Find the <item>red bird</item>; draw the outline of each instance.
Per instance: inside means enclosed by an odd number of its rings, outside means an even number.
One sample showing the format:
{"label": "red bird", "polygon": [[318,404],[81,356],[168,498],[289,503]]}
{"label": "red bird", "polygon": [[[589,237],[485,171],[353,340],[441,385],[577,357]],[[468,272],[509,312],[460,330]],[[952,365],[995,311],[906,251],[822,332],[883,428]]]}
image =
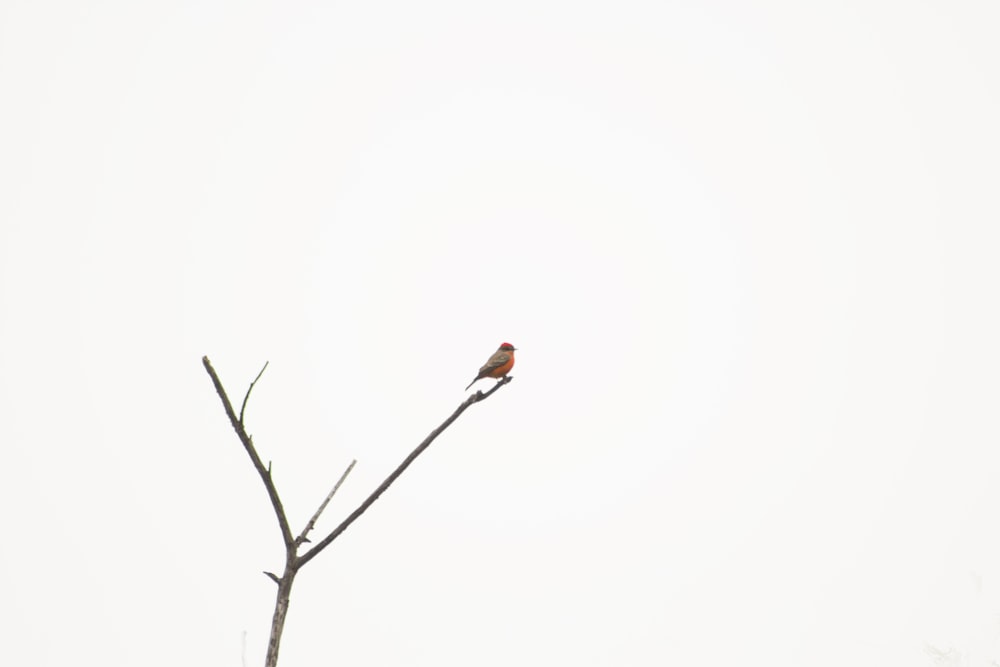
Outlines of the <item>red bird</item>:
{"label": "red bird", "polygon": [[496,378],[505,377],[510,371],[515,363],[514,352],[517,348],[505,341],[481,368],[477,376],[466,388],[467,391],[476,381],[487,377]]}

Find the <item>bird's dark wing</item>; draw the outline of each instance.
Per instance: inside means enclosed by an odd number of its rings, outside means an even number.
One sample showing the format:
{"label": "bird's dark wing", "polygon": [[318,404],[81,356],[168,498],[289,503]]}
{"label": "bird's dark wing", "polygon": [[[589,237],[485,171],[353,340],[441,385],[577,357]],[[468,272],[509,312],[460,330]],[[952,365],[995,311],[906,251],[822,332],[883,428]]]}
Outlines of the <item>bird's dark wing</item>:
{"label": "bird's dark wing", "polygon": [[510,353],[506,352],[498,352],[492,356],[484,366],[482,366],[479,372],[482,375],[494,369],[501,367],[509,361],[511,357]]}

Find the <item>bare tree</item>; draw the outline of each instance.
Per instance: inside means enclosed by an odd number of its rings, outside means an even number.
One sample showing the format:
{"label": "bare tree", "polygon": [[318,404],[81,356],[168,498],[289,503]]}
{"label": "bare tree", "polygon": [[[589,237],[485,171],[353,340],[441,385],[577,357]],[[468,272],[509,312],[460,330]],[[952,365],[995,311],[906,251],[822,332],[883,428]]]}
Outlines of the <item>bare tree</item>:
{"label": "bare tree", "polygon": [[307,537],[328,504],[357,462],[352,461],[299,534],[294,536],[272,477],[269,465],[265,467],[257,452],[252,439],[245,430],[244,416],[250,393],[267,367],[267,362],[250,385],[243,399],[239,415],[237,416],[218,376],[206,355],[202,361],[213,383],[232,426],[263,482],[277,519],[285,549],[285,564],[281,576],[268,572],[264,572],[278,587],[265,663],[265,667],[276,667],[280,641],[288,608],[292,585],[299,570],[327,547],[370,507],[424,450],[471,405],[487,398],[514,378],[506,376],[487,392],[477,391],[460,404],[453,414],[427,436],[365,500],[325,537],[303,553],[299,553],[301,546],[310,542]]}

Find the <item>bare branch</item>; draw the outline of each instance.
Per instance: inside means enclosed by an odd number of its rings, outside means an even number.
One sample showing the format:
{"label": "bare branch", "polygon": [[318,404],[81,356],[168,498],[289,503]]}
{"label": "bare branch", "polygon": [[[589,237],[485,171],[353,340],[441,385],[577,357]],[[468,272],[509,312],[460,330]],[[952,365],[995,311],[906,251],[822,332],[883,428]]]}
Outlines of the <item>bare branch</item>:
{"label": "bare branch", "polygon": [[264,571],[263,573],[277,584],[281,585],[281,580],[278,576],[273,573],[269,571]]}
{"label": "bare branch", "polygon": [[510,375],[498,382],[492,389],[485,393],[478,391],[466,399],[449,418],[427,436],[379,486],[358,507],[321,541],[308,551],[296,559],[295,570],[299,569],[317,555],[342,533],[372,505],[421,453],[429,447],[431,443],[469,407],[475,403],[483,400],[513,379]]}
{"label": "bare branch", "polygon": [[245,430],[242,423],[237,417],[219,378],[207,356],[203,356],[203,365],[211,378],[224,407],[226,413],[233,427],[264,484],[277,518],[286,549],[294,546],[294,540],[279,496],[270,474],[269,468],[265,468],[253,444],[252,440]]}
{"label": "bare branch", "polygon": [[296,540],[296,545],[300,545],[303,543],[308,542],[307,535],[313,528],[319,517],[325,509],[348,475],[353,469],[357,462],[355,458],[349,465],[311,518],[302,532]]}
{"label": "bare branch", "polygon": [[251,391],[266,369],[270,361],[266,362],[261,370],[256,377],[251,383],[247,391],[243,400],[239,417],[239,422],[242,426],[244,423],[244,413]]}

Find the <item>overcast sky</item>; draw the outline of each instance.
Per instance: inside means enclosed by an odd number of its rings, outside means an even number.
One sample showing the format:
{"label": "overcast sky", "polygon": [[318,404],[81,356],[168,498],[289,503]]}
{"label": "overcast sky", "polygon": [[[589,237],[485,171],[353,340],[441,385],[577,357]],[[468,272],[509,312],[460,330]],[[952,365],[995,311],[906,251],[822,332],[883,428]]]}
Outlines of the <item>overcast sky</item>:
{"label": "overcast sky", "polygon": [[3,454],[0,634],[10,666],[227,666],[262,665],[276,586],[261,573],[282,568],[281,539],[262,486],[229,426],[200,360],[206,353],[237,400],[266,360],[270,363],[249,404],[247,422],[298,531],[350,461],[359,463],[317,528],[327,532],[468,395],[461,390],[502,341],[519,347],[513,382],[466,412],[351,529],[300,573],[292,598],[280,665],[456,666],[645,665],[932,666],[932,646],[971,667],[1000,661],[1000,308],[1000,5],[993,1],[677,2],[26,2],[0,1],[0,442]]}

